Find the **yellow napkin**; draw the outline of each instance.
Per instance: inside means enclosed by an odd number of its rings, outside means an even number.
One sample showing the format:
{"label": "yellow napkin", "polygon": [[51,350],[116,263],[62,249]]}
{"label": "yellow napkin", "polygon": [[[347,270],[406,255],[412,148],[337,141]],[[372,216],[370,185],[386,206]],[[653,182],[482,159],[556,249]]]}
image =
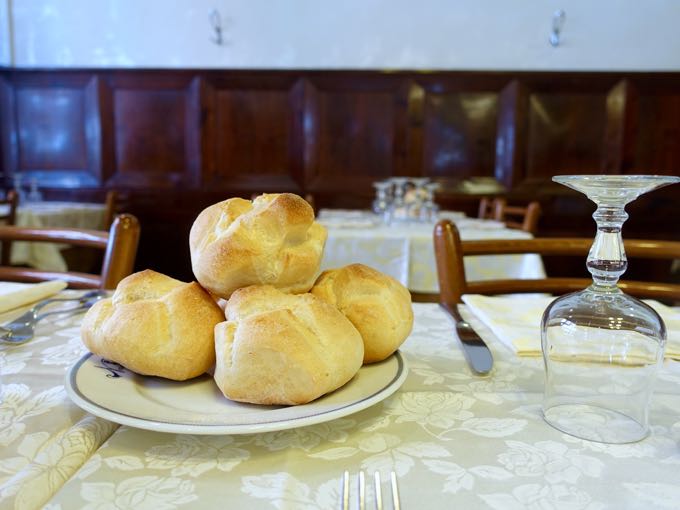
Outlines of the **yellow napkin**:
{"label": "yellow napkin", "polygon": [[[520,356],[541,356],[540,323],[543,312],[556,297],[542,295],[510,296],[488,296],[471,294],[462,296],[463,301],[471,312],[483,322],[495,335],[500,341],[512,349]],[[658,312],[666,324],[667,332],[667,341],[665,353],[666,358],[680,359],[680,311],[673,309],[653,300],[644,300]]]}
{"label": "yellow napkin", "polygon": [[32,303],[42,300],[55,294],[67,287],[67,283],[60,280],[44,282],[36,284],[13,283],[7,282],[0,282],[0,313]]}

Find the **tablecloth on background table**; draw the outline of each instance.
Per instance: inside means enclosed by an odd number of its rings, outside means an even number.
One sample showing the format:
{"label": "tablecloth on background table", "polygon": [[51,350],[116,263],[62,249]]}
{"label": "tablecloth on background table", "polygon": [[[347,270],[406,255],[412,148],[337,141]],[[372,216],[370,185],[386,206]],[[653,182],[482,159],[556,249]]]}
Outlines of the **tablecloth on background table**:
{"label": "tablecloth on background table", "polygon": [[[382,224],[372,214],[361,211],[331,211],[321,210],[318,220],[328,228],[328,236],[321,265],[322,270],[336,268],[353,263],[362,263],[390,275],[414,292],[435,293],[439,291],[433,241],[434,223],[396,223],[389,225]],[[465,258],[466,277],[470,280],[483,280],[505,278],[540,278],[546,275],[540,256],[533,254],[522,255],[506,255],[470,256]],[[449,214],[449,218],[457,224],[462,240],[503,239],[527,239],[533,237],[530,233],[519,230],[506,228],[498,221],[466,218],[461,214]]]}

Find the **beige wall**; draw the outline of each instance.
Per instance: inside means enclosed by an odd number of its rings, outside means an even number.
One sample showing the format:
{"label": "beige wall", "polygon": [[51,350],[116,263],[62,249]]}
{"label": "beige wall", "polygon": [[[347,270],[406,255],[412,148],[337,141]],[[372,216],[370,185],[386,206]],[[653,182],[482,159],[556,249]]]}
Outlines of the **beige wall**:
{"label": "beige wall", "polygon": [[[680,70],[680,0],[342,0],[52,0],[0,0],[1,57],[4,64],[10,63],[8,11],[14,28],[14,65],[22,67],[221,67],[252,68],[389,68],[412,69],[525,69]],[[566,9],[567,17],[562,46],[553,49],[548,42],[552,13],[559,8]],[[213,45],[208,15],[213,8],[219,8],[226,25],[226,46]]]}

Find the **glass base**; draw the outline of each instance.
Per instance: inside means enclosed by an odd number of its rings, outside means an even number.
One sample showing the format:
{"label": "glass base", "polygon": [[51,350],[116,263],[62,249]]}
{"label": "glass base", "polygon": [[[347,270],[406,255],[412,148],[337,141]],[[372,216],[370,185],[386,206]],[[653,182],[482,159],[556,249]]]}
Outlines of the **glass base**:
{"label": "glass base", "polygon": [[578,438],[598,442],[612,444],[620,444],[636,442],[645,438],[649,433],[649,429],[634,419],[624,414],[606,408],[583,404],[561,404],[543,410],[543,415],[546,422],[558,430]]}

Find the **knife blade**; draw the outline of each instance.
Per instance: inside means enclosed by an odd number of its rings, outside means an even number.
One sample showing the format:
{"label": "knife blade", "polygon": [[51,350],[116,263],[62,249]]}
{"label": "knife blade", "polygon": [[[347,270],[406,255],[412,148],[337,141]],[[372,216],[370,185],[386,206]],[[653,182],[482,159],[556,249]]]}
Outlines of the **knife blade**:
{"label": "knife blade", "polygon": [[462,317],[458,311],[456,305],[451,305],[447,303],[440,303],[440,307],[446,311],[451,316],[455,323],[456,332],[463,348],[463,352],[470,367],[477,375],[488,375],[493,366],[493,357],[488,347],[478,334]]}

